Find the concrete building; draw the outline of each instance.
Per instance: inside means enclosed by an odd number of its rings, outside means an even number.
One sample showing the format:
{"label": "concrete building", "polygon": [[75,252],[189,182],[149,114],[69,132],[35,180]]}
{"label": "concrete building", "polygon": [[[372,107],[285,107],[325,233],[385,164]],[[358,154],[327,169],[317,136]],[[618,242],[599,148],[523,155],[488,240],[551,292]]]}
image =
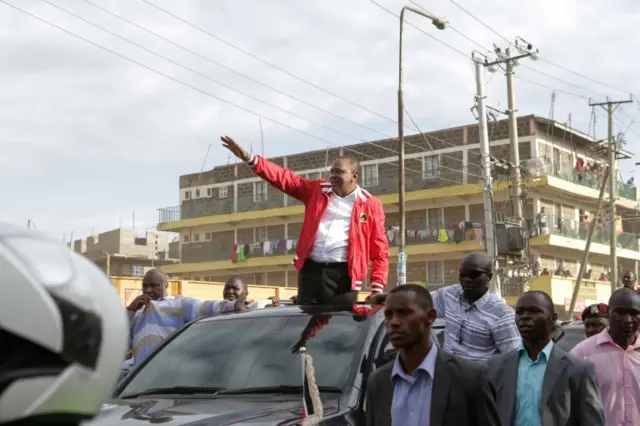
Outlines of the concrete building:
{"label": "concrete building", "polygon": [[[185,279],[223,282],[229,275],[239,275],[249,283],[282,286],[296,286],[297,273],[290,264],[303,217],[303,206],[255,177],[247,165],[239,163],[214,168],[205,172],[179,176],[179,206],[160,209],[158,229],[180,233],[180,263],[164,269]],[[408,253],[407,282],[424,282],[430,289],[457,282],[460,259],[470,251],[484,251],[483,228],[455,233],[455,227],[461,222],[484,222],[478,125],[474,124],[406,137],[406,217]],[[558,305],[570,297],[572,277],[576,276],[585,242],[583,217],[596,212],[599,187],[598,172],[588,172],[577,164],[606,164],[606,146],[584,134],[555,122],[535,116],[518,117],[518,133],[524,192],[523,208],[525,219],[535,229],[536,219],[544,206],[548,228],[543,232],[532,232],[530,242],[532,256],[542,270],[552,271],[551,275],[537,278],[536,285],[551,294]],[[385,208],[390,246],[390,283],[395,283],[397,250],[395,232],[399,220],[397,186],[397,140],[390,139],[326,150],[309,152],[270,159],[310,179],[327,177],[328,164],[342,153],[356,156],[362,163],[361,185],[380,198]],[[617,203],[623,229],[619,239],[619,268],[637,270],[639,255],[636,221],[623,219],[638,216],[637,187],[619,182]],[[608,286],[595,281],[608,269],[608,241],[601,232],[596,234],[591,248],[590,265],[592,281],[584,281],[578,304],[595,299],[604,300]],[[509,160],[509,143],[507,120],[489,123],[491,156],[499,159]],[[503,180],[499,168],[495,168],[494,199],[496,215],[512,216],[508,183]],[[568,272],[561,277],[552,275],[561,266]],[[244,260],[237,260],[238,246],[244,251]]]}
{"label": "concrete building", "polygon": [[109,276],[140,277],[150,268],[179,263],[179,241],[171,241],[177,238],[175,234],[161,231],[146,231],[141,235],[131,228],[119,228],[80,240],[74,240],[72,249],[76,252],[81,253],[105,270]]}

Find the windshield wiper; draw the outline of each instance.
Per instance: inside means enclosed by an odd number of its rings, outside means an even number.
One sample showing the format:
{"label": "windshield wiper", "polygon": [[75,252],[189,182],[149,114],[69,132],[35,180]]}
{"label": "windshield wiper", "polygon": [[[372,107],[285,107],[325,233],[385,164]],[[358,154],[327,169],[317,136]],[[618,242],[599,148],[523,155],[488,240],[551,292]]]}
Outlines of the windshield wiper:
{"label": "windshield wiper", "polygon": [[172,386],[174,387],[153,388],[145,390],[145,391],[130,393],[119,396],[120,399],[136,398],[140,396],[155,395],[178,394],[184,395],[203,394],[214,394],[225,389],[220,387],[209,387],[187,386]]}
{"label": "windshield wiper", "polygon": [[[273,393],[298,394],[302,394],[303,390],[302,385],[280,385],[278,386],[270,386],[262,387],[244,388],[221,390],[216,395],[250,394]],[[342,389],[338,387],[326,386],[319,386],[319,393],[341,393]]]}

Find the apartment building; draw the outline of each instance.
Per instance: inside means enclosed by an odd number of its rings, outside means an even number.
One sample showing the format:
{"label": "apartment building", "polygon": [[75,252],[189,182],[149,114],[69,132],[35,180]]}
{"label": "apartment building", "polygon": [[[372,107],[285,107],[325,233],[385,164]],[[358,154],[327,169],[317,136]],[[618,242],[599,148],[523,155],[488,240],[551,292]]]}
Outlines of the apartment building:
{"label": "apartment building", "polygon": [[177,235],[169,232],[159,231],[145,231],[141,234],[132,228],[119,228],[82,239],[78,239],[73,242],[72,250],[85,256],[91,260],[104,270],[109,276],[136,277],[142,277],[147,270],[153,267],[175,264],[179,262],[180,243],[177,239]]}
{"label": "apartment building", "polygon": [[[180,233],[180,263],[163,268],[185,279],[223,282],[229,275],[238,275],[250,283],[295,287],[298,275],[290,264],[300,231],[304,209],[299,202],[279,192],[253,175],[248,166],[239,163],[214,168],[205,172],[180,176],[180,205],[160,209],[158,229]],[[483,209],[478,124],[472,124],[406,137],[406,170],[407,282],[423,282],[431,289],[457,282],[459,260],[469,252],[484,250]],[[541,285],[560,289],[552,297],[562,305],[577,273],[586,235],[582,219],[597,210],[600,179],[596,167],[606,163],[606,147],[589,136],[555,122],[531,115],[519,117],[517,123],[524,192],[523,211],[533,231],[530,243],[533,256],[542,270],[551,271],[551,277]],[[358,158],[362,164],[361,185],[381,200],[385,209],[390,249],[390,283],[395,282],[398,214],[397,141],[390,139],[332,149],[272,158],[273,162],[311,179],[327,177],[329,164],[339,155],[348,154]],[[618,211],[622,218],[622,229],[619,235],[619,264],[622,269],[636,270],[640,254],[636,237],[638,209],[637,188],[618,181]],[[508,122],[504,120],[489,124],[491,157],[509,160]],[[607,272],[609,247],[604,232],[597,234],[591,247],[590,277],[599,277]],[[497,165],[494,169],[494,200],[496,215],[511,216],[510,185]],[[587,281],[579,299],[588,301],[596,297]],[[537,228],[542,210],[548,225],[542,233]],[[621,160],[631,156],[621,153]],[[598,299],[606,295],[599,290]],[[558,270],[562,277],[552,276]]]}

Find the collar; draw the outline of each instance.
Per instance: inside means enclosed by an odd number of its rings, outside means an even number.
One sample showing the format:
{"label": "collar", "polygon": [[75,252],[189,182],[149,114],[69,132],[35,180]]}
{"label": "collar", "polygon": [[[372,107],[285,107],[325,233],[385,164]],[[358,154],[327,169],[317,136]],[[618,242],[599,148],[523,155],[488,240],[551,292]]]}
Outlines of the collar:
{"label": "collar", "polygon": [[[618,346],[613,340],[609,332],[610,327],[606,327],[603,331],[596,335],[596,346],[607,344],[612,344]],[[636,342],[628,347],[628,349],[635,350],[640,349],[640,334],[637,334]]]}
{"label": "collar", "polygon": [[[427,373],[431,378],[433,380],[435,373],[435,366],[437,355],[438,350],[436,345],[432,343],[431,348],[429,352],[422,361],[415,371],[421,370]],[[395,377],[405,378],[410,377],[405,371],[400,360],[399,356],[397,356],[394,362],[392,373],[392,379]]]}
{"label": "collar", "polygon": [[459,300],[462,304],[466,304],[470,308],[474,306],[478,309],[481,310],[486,304],[490,299],[492,295],[491,291],[489,290],[480,298],[473,303],[469,303],[465,296],[461,285],[459,285],[460,291],[459,296]]}
{"label": "collar", "polygon": [[[551,339],[547,345],[543,348],[538,357],[538,361],[539,360],[541,355],[543,355],[545,359],[545,361],[548,361],[550,357],[551,351],[553,347],[553,340]],[[528,356],[528,354],[524,345],[521,341],[520,345],[517,350],[518,357],[520,357],[524,354]]]}
{"label": "collar", "polygon": [[[371,195],[365,190],[358,185],[355,190],[350,194],[345,197],[338,197],[347,200],[351,198],[358,198],[363,202],[367,200]],[[337,195],[333,191],[330,182],[322,182],[321,185],[322,192],[329,195]]]}

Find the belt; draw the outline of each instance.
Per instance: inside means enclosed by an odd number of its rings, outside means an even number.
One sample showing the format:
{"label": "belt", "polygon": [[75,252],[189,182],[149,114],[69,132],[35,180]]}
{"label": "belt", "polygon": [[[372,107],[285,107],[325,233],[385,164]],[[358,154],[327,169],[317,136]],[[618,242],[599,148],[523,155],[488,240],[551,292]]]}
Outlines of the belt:
{"label": "belt", "polygon": [[308,263],[312,266],[327,268],[344,268],[348,267],[348,263],[346,262],[318,262],[311,259],[307,259],[304,264]]}

